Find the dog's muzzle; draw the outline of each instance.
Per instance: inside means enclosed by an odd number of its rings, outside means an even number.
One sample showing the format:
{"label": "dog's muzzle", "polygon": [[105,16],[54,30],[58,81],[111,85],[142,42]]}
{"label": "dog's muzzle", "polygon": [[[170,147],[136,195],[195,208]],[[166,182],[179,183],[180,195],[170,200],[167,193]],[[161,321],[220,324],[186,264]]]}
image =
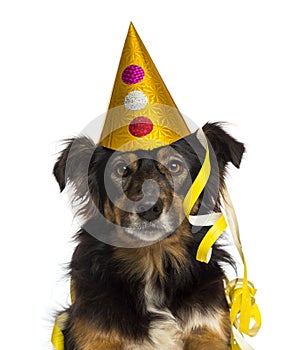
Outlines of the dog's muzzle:
{"label": "dog's muzzle", "polygon": [[152,221],[158,219],[161,214],[163,210],[163,202],[161,198],[160,197],[154,205],[152,204],[154,203],[147,201],[143,202],[138,205],[136,211],[138,216],[142,219],[148,221]]}

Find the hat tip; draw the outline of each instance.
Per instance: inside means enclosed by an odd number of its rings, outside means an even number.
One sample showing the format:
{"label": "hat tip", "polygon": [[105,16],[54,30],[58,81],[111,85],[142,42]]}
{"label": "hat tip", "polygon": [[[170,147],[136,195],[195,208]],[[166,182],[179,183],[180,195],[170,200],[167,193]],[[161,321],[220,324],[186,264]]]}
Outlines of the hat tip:
{"label": "hat tip", "polygon": [[132,21],[130,21],[129,30],[130,31],[135,31],[135,29],[134,25]]}

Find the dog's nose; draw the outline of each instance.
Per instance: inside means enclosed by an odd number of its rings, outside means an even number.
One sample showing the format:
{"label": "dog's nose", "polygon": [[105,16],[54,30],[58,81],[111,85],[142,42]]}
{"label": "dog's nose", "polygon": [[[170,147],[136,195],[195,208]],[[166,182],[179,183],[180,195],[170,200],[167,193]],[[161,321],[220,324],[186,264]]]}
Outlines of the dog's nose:
{"label": "dog's nose", "polygon": [[161,199],[159,198],[157,202],[150,208],[149,209],[144,211],[144,209],[143,205],[140,205],[138,215],[141,218],[147,221],[152,221],[158,218],[161,214],[163,210],[163,203]]}

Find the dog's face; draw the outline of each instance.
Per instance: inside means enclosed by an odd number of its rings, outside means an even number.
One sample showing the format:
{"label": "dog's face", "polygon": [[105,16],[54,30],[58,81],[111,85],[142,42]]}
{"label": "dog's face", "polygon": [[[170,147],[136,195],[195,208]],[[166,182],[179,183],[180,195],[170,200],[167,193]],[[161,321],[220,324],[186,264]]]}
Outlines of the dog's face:
{"label": "dog's face", "polygon": [[[80,209],[88,220],[100,212],[109,222],[122,229],[126,235],[144,242],[154,242],[173,234],[185,218],[183,203],[185,197],[191,185],[198,173],[204,158],[205,151],[197,138],[195,133],[170,145],[150,151],[120,152],[110,150],[100,146],[96,146],[89,140],[85,138],[80,138],[70,141],[68,146],[62,153],[53,170],[62,190],[64,188],[67,180],[74,186],[76,198],[84,198],[84,206]],[[213,147],[211,151],[211,161],[212,169],[208,187],[203,191],[204,199],[197,203],[193,210],[204,208],[205,212],[213,210],[219,201],[219,193],[223,185],[223,181],[226,164],[230,161],[238,168],[244,150],[244,146],[232,138],[216,124],[207,124],[203,129]]]}
{"label": "dog's face", "polygon": [[104,207],[104,216],[112,220],[117,225],[124,227],[125,233],[143,241],[155,241],[171,234],[176,230],[184,218],[183,205],[183,200],[186,188],[188,188],[191,181],[190,163],[196,164],[195,155],[189,154],[187,160],[171,146],[167,146],[150,152],[136,152],[124,153],[116,152],[110,157],[105,170],[105,187],[108,191]]}

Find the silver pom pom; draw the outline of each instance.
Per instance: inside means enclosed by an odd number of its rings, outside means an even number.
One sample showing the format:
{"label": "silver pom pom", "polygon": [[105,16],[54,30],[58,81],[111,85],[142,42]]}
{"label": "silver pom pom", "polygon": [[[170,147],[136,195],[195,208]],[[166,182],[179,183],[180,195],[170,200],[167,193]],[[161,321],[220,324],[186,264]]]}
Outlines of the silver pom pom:
{"label": "silver pom pom", "polygon": [[133,90],[135,91],[131,91],[125,98],[124,102],[125,108],[127,108],[129,110],[139,110],[143,108],[147,105],[148,101],[148,99],[146,95],[141,91],[137,90]]}

